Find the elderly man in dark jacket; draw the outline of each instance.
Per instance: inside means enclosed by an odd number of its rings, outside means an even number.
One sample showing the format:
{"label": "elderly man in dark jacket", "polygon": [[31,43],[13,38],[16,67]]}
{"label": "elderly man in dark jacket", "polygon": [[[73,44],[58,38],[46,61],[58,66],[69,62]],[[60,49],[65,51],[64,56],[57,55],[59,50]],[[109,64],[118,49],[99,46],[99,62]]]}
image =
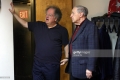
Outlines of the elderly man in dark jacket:
{"label": "elderly man in dark jacket", "polygon": [[[97,27],[93,24],[95,23],[93,23],[87,19],[88,9],[86,7],[78,5],[79,6],[75,6],[72,10],[72,12],[70,17],[72,18],[72,22],[76,25],[76,29],[75,29],[73,34],[69,45],[70,47],[70,55],[68,64],[66,68],[66,73],[67,71],[70,75],[70,80],[85,80],[92,79],[93,75],[94,77],[93,72],[95,71],[96,59],[95,53],[94,50],[98,49],[98,36]],[[71,52],[76,51],[77,53],[77,49],[79,53],[79,51],[83,51],[83,52],[87,50],[88,51],[92,51],[92,53],[90,55],[86,56],[82,56],[78,55],[78,57],[74,56],[76,55]]]}

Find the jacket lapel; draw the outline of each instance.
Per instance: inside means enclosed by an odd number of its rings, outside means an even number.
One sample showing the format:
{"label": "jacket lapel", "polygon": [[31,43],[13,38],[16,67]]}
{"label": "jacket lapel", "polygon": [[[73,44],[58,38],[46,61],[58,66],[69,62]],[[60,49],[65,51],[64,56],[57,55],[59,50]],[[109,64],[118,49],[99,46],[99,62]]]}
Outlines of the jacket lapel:
{"label": "jacket lapel", "polygon": [[85,20],[80,27],[79,31],[78,31],[73,40],[74,41],[82,32],[86,26],[86,25],[88,21],[88,19],[85,19]]}

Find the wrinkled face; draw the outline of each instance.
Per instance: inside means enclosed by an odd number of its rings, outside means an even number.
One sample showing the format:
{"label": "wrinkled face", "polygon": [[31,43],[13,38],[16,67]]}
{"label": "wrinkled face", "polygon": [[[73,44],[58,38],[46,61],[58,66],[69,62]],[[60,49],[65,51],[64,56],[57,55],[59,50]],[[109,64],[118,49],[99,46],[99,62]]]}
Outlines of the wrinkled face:
{"label": "wrinkled face", "polygon": [[71,17],[73,23],[78,23],[80,19],[82,16],[82,14],[77,12],[77,8],[75,6],[72,10],[70,17]]}
{"label": "wrinkled face", "polygon": [[47,10],[46,15],[46,19],[45,20],[46,24],[52,24],[56,23],[57,18],[56,18],[54,13],[54,9],[51,8]]}

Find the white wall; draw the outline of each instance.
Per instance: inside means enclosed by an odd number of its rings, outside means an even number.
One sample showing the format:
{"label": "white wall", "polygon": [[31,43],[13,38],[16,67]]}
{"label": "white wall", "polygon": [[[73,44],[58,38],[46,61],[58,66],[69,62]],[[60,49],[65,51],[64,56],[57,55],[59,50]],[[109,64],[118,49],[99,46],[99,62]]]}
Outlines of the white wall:
{"label": "white wall", "polygon": [[109,1],[111,0],[73,0],[73,6],[76,5],[82,5],[88,8],[89,12],[88,17],[91,21],[91,17],[99,16],[103,16],[102,15],[108,12]]}
{"label": "white wall", "polygon": [[[88,18],[90,21],[92,17],[95,17],[105,15],[103,14],[108,13],[109,1],[111,0],[73,0],[73,6],[78,5],[82,5],[88,8],[89,11]],[[116,43],[117,37],[115,32],[111,32],[113,33],[109,33],[112,44],[113,55],[114,55],[114,51]]]}
{"label": "white wall", "polygon": [[1,0],[1,4],[0,15],[0,80],[14,80],[14,63],[13,58],[14,60],[13,55],[13,18],[11,14],[8,9],[12,7],[10,7],[10,2],[12,2],[12,0]]}

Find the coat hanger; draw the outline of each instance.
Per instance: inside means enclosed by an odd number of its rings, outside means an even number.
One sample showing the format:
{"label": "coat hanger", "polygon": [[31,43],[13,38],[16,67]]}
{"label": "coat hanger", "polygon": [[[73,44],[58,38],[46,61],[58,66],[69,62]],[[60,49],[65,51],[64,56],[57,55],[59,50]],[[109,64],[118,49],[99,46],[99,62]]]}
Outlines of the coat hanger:
{"label": "coat hanger", "polygon": [[112,32],[115,31],[117,34],[117,30],[115,24],[115,19],[113,17],[113,21]]}
{"label": "coat hanger", "polygon": [[103,24],[105,24],[105,19],[103,17]]}
{"label": "coat hanger", "polygon": [[106,29],[105,19],[103,17],[102,21],[105,28]]}
{"label": "coat hanger", "polygon": [[110,26],[110,20],[108,18],[108,23],[107,32],[110,31],[108,32],[112,33],[112,30]]}
{"label": "coat hanger", "polygon": [[117,32],[117,36],[119,36],[120,34],[120,19],[118,19],[118,23]]}

